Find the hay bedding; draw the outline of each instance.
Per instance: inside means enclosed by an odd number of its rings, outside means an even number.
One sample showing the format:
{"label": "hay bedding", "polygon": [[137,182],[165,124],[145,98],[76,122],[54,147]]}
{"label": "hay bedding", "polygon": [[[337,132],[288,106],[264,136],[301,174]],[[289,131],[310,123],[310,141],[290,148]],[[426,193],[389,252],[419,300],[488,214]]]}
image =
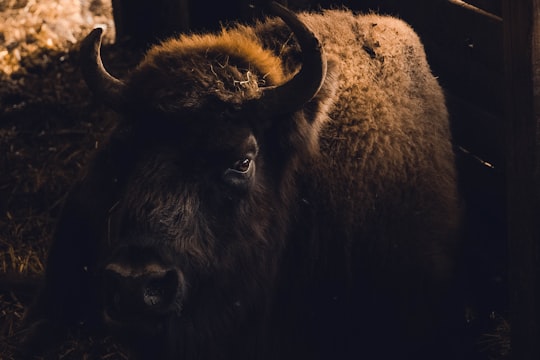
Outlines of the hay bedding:
{"label": "hay bedding", "polygon": [[[8,278],[11,283],[22,277],[39,278],[43,273],[46,253],[53,229],[66,193],[91,154],[114,123],[114,116],[94,102],[83,82],[77,66],[77,46],[82,37],[96,25],[107,26],[105,43],[113,41],[114,31],[110,1],[102,0],[0,0],[0,286]],[[22,282],[20,286],[0,287],[0,359],[7,360],[16,359],[17,342],[20,338],[19,326],[26,307],[34,296],[36,280],[32,283]],[[69,340],[51,354],[51,358],[64,359],[126,359],[125,355],[108,339],[94,339],[74,333]],[[111,62],[123,67],[129,62],[112,49],[105,56]]]}

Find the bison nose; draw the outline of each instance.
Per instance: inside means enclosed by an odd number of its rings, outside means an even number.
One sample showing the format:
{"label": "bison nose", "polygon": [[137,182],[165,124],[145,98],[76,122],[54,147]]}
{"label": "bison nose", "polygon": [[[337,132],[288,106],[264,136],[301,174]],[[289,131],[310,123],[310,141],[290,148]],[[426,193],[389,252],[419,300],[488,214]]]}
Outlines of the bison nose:
{"label": "bison nose", "polygon": [[137,269],[116,263],[111,263],[106,266],[104,274],[104,307],[106,318],[118,322],[130,322],[139,320],[143,318],[150,318],[172,312],[179,312],[184,285],[181,273],[175,269],[166,269],[157,265],[146,266],[142,269]]}

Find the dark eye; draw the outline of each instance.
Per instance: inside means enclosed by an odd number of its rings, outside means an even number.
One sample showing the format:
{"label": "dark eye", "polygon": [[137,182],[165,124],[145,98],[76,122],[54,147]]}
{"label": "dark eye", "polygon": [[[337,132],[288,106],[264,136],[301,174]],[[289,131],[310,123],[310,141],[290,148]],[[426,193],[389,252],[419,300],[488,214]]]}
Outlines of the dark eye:
{"label": "dark eye", "polygon": [[251,160],[247,158],[246,158],[236,162],[231,168],[233,170],[243,173],[247,172],[249,169],[251,164]]}
{"label": "dark eye", "polygon": [[223,176],[223,180],[228,184],[238,189],[246,189],[249,184],[253,178],[255,169],[255,164],[251,158],[247,157],[236,162],[224,172]]}

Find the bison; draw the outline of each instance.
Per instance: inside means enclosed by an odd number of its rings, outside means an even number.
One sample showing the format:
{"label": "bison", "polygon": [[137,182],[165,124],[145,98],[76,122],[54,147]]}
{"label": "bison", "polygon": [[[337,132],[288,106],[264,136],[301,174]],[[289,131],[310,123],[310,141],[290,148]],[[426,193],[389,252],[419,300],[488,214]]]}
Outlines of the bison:
{"label": "bison", "polygon": [[375,14],[357,15],[345,9],[296,14],[277,4],[270,4],[270,16],[250,25],[234,24],[217,33],[180,35],[151,48],[139,65],[123,79],[117,79],[104,68],[100,54],[102,29],[94,29],[80,45],[82,72],[92,92],[120,114],[117,125],[67,199],[49,253],[44,290],[27,317],[33,331],[27,343],[36,349],[46,336],[84,324],[89,329],[114,334],[139,359],[443,359],[451,352],[447,346],[452,289],[459,230],[459,212],[455,165],[444,95],[427,62],[422,44],[413,30],[400,19]]}

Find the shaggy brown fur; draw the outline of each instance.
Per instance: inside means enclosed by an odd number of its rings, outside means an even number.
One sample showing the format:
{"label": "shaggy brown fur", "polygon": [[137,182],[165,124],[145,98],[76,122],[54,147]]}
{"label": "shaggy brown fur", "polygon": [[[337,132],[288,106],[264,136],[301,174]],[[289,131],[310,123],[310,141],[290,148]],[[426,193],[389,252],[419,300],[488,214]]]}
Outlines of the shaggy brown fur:
{"label": "shaggy brown fur", "polygon": [[[44,319],[54,327],[102,317],[141,358],[231,359],[362,358],[442,359],[450,356],[441,315],[449,312],[448,299],[459,218],[454,163],[444,97],[427,63],[421,42],[410,27],[398,19],[375,15],[356,15],[342,9],[316,14],[305,13],[298,16],[320,39],[328,59],[328,70],[320,91],[307,104],[298,104],[296,111],[260,108],[266,87],[284,84],[301,68],[302,55],[290,30],[279,19],[268,19],[251,27],[239,25],[215,35],[185,35],[154,47],[126,80],[124,117],[86,176],[69,198],[48,263],[48,285],[29,320]],[[123,279],[116,288],[102,285],[119,277]],[[140,289],[147,305],[136,301]]]}

